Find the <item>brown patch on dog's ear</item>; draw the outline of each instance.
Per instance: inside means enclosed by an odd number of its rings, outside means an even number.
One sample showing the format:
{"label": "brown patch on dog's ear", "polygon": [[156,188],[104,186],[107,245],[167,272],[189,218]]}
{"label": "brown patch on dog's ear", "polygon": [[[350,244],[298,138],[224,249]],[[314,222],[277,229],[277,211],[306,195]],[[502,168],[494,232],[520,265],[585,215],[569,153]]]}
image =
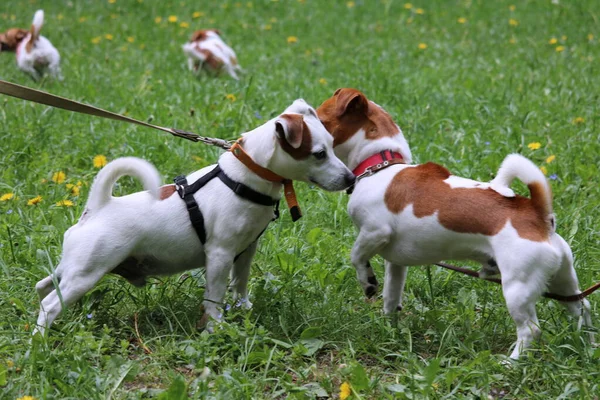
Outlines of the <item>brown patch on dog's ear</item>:
{"label": "brown patch on dog's ear", "polygon": [[278,139],[282,149],[291,155],[295,159],[304,159],[310,156],[312,147],[312,138],[310,132],[310,130],[304,121],[302,115],[296,114],[282,114],[275,122],[275,127]]}
{"label": "brown patch on dog's ear", "polygon": [[18,28],[11,28],[5,32],[0,34],[1,51],[15,51],[21,41],[26,37],[29,32],[26,30]]}
{"label": "brown patch on dog's ear", "polygon": [[389,211],[395,214],[402,212],[407,206],[412,205],[415,217],[422,218],[435,215],[443,227],[454,232],[486,235],[491,236],[498,234],[509,221],[521,238],[539,242],[548,240],[551,228],[547,221],[546,208],[540,206],[535,200],[536,192],[540,188],[530,185],[533,200],[522,196],[505,197],[491,189],[471,188],[453,188],[444,181],[451,176],[449,171],[442,166],[431,162],[414,167],[406,168],[396,174],[387,187],[384,197],[384,202]]}
{"label": "brown patch on dog's ear", "polygon": [[336,116],[341,117],[347,114],[353,115],[366,114],[369,107],[368,101],[364,94],[355,89],[340,89],[335,96],[337,96],[336,105]]}
{"label": "brown patch on dog's ear", "polygon": [[381,108],[369,100],[359,90],[347,88],[338,89],[338,90],[317,109],[318,116],[321,121],[334,138],[334,147],[339,145],[345,142],[360,130],[364,131],[366,139],[373,140],[384,137],[392,137],[400,133],[399,127],[395,124],[390,115]]}
{"label": "brown patch on dog's ear", "polygon": [[198,30],[194,32],[190,38],[189,42],[193,42],[205,40],[207,35],[207,30]]}

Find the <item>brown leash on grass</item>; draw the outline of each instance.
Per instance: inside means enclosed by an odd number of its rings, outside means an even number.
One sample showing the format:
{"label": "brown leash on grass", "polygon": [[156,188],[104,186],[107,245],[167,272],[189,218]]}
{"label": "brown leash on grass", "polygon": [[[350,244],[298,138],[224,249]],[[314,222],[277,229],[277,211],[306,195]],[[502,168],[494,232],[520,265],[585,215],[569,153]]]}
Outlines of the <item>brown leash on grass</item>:
{"label": "brown leash on grass", "polygon": [[[579,294],[571,295],[567,296],[550,293],[547,292],[543,293],[543,298],[544,297],[564,302],[569,302],[580,301],[594,292],[600,288],[600,282],[599,282],[588,288]],[[496,283],[501,285],[501,280],[497,278],[481,278],[478,272],[469,269],[456,266],[444,263],[436,263],[435,265],[439,266],[443,268],[448,269],[476,278],[484,279],[484,280]]]}
{"label": "brown leash on grass", "polygon": [[193,133],[174,128],[168,128],[155,125],[101,109],[96,107],[78,102],[48,93],[9,82],[0,80],[0,94],[4,94],[13,97],[38,103],[70,111],[135,124],[166,132],[174,136],[179,137],[195,142],[201,142],[228,150],[231,146],[231,142],[221,139],[215,138],[203,137]]}

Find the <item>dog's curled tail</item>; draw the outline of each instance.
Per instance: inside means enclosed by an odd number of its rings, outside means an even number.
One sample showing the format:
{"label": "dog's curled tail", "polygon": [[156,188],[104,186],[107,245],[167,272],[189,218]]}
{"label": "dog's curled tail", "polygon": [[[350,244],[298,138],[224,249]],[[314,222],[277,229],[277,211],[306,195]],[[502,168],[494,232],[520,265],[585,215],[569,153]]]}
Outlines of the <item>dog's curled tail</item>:
{"label": "dog's curled tail", "polygon": [[112,190],[114,185],[118,179],[124,176],[131,176],[137,178],[142,182],[144,189],[149,191],[154,198],[158,198],[158,193],[161,182],[161,178],[156,168],[148,162],[142,159],[134,157],[123,157],[115,160],[106,165],[97,175],[92,185],[86,208],[90,210],[96,210],[101,208],[107,204],[112,197]]}
{"label": "dog's curled tail", "polygon": [[551,189],[546,178],[540,169],[531,161],[522,155],[516,154],[510,154],[503,161],[496,177],[491,183],[493,189],[497,191],[501,192],[502,188],[508,188],[514,179],[517,178],[527,185],[531,195],[531,199],[535,208],[541,215],[548,216],[552,215],[552,194]]}
{"label": "dog's curled tail", "polygon": [[30,31],[32,38],[33,41],[37,40],[39,36],[44,20],[44,11],[42,10],[37,10],[35,13]]}

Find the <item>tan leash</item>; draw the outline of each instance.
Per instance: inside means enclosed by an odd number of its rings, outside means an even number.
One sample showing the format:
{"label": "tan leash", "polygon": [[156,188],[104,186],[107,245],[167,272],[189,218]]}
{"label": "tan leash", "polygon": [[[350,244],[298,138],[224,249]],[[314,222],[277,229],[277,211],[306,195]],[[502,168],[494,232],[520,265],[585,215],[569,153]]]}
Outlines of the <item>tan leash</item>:
{"label": "tan leash", "polygon": [[13,97],[38,103],[70,111],[135,124],[166,132],[174,136],[180,137],[195,142],[201,142],[226,149],[229,149],[231,145],[228,141],[222,139],[202,137],[197,134],[174,128],[168,128],[155,125],[111,112],[102,109],[48,93],[9,82],[0,80],[0,94],[4,94]]}
{"label": "tan leash", "polygon": [[130,123],[136,124],[166,132],[172,135],[196,142],[200,142],[230,151],[237,158],[253,172],[264,179],[274,182],[281,182],[284,186],[284,194],[293,221],[298,220],[302,215],[296,197],[292,181],[284,178],[263,167],[256,164],[241,146],[241,139],[233,143],[224,139],[205,137],[189,132],[173,128],[167,128],[151,124],[85,104],[45,92],[5,81],[0,80],[0,93],[20,99],[42,104],[74,112]]}
{"label": "tan leash", "polygon": [[[600,288],[600,281],[578,294],[566,296],[547,292],[543,293],[543,297],[544,297],[564,302],[569,302],[580,301],[594,292]],[[456,266],[445,263],[436,263],[435,265],[457,272],[473,277],[496,283],[501,285],[501,280],[497,278],[481,278],[478,272],[469,269]]]}

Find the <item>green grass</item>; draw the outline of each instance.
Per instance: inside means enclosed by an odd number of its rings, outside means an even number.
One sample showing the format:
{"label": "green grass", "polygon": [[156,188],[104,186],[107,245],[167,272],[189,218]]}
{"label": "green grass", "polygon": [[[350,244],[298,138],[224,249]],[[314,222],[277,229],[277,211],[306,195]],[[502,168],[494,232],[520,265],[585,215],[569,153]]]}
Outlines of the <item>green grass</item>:
{"label": "green grass", "polygon": [[[115,277],[106,277],[84,300],[59,317],[46,342],[31,341],[31,329],[39,310],[34,285],[58,264],[63,232],[78,220],[95,173],[92,158],[100,153],[110,159],[134,155],[153,162],[167,179],[215,162],[219,151],[139,127],[66,112],[0,96],[0,195],[13,192],[16,197],[0,204],[0,398],[12,399],[27,395],[45,399],[148,398],[170,387],[173,400],[185,385],[191,398],[293,398],[338,397],[341,382],[351,382],[355,398],[596,398],[600,392],[600,352],[578,333],[557,302],[543,300],[537,305],[544,336],[521,362],[510,368],[502,365],[516,334],[498,286],[432,268],[429,282],[426,267],[410,269],[404,310],[395,322],[382,317],[381,302],[365,303],[348,256],[356,233],[345,211],[347,195],[326,193],[304,184],[297,185],[304,218],[293,225],[287,212],[265,232],[254,260],[250,286],[254,308],[248,312],[232,310],[214,335],[194,331],[203,293],[203,275],[157,279],[140,291]],[[187,2],[131,1],[4,1],[0,16],[0,29],[28,25],[37,7],[47,11],[43,32],[61,52],[65,81],[44,80],[36,84],[16,68],[13,54],[0,54],[0,77],[166,126],[172,126],[210,136],[233,138],[278,114],[298,96],[317,106],[339,87],[357,87],[388,110],[403,129],[417,162],[434,161],[445,165],[456,174],[482,180],[491,179],[505,155],[518,151],[546,168],[551,179],[559,232],[572,246],[582,288],[600,279],[600,115],[600,18],[596,1],[520,1],[512,12],[508,1],[419,1],[409,10],[403,2],[359,0],[352,3],[316,1]],[[180,47],[194,28],[219,27],[248,73],[240,80],[190,76]],[[115,190],[122,195],[140,187],[125,178]],[[590,298],[597,327],[600,306],[597,293]],[[73,196],[64,185],[82,183],[80,196]],[[66,173],[66,181],[57,185],[51,179],[58,170]],[[54,205],[62,199],[73,200],[73,208]],[[29,207],[26,201],[39,195],[44,201]],[[374,262],[379,278],[384,277],[380,258]],[[541,149],[529,150],[528,143],[541,142]],[[166,21],[171,14],[178,17],[177,24]]]}

